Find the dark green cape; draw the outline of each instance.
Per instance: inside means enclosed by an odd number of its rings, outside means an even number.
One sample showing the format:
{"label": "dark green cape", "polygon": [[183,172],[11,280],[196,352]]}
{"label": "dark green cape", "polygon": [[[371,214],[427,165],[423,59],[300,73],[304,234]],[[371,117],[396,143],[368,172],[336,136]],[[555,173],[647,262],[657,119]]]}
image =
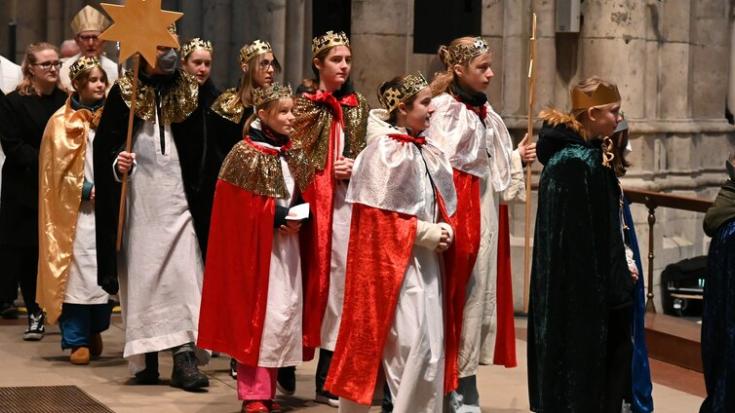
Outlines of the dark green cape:
{"label": "dark green cape", "polygon": [[605,401],[608,318],[611,310],[632,305],[633,283],[627,266],[620,222],[620,189],[613,170],[602,165],[602,153],[599,143],[588,143],[570,126],[563,124],[552,126],[546,122],[540,132],[537,151],[539,159],[545,166],[540,178],[538,208],[535,231],[528,328],[528,364],[530,404],[533,411],[548,413],[593,413],[602,411]]}

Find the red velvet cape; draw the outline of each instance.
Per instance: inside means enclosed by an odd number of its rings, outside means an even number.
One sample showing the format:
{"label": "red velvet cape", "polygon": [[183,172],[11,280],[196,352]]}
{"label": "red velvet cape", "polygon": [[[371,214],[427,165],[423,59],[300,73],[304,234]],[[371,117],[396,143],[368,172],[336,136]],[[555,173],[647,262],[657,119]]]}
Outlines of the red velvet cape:
{"label": "red velvet cape", "polygon": [[493,364],[508,367],[517,367],[515,340],[515,330],[513,300],[509,222],[508,206],[502,203],[499,208],[499,224],[497,274],[497,329]]}
{"label": "red velvet cape", "polygon": [[267,303],[270,263],[274,228],[275,198],[255,194],[220,179],[217,183],[212,215],[200,313],[198,347],[229,354],[243,364],[257,366]]}

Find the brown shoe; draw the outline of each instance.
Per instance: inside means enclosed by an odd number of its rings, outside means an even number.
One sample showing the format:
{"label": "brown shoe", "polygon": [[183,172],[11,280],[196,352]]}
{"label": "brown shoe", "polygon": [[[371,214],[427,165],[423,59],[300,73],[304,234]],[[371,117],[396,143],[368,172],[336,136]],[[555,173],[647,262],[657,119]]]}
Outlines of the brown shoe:
{"label": "brown shoe", "polygon": [[84,365],[89,364],[90,358],[90,352],[88,347],[77,347],[72,350],[70,357],[70,363],[77,365]]}
{"label": "brown shoe", "polygon": [[97,357],[101,355],[103,350],[103,342],[100,333],[95,333],[90,336],[90,343],[89,350],[92,357]]}

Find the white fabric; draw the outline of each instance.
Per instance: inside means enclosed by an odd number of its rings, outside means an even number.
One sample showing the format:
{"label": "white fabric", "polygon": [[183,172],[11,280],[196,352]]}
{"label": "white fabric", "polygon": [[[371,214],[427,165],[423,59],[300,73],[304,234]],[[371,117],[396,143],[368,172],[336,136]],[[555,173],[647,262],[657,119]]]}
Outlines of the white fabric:
{"label": "white fabric", "polygon": [[[0,55],[0,89],[6,95],[15,90],[17,86],[22,80],[22,72],[20,66]],[[6,157],[5,156],[1,146],[0,148],[0,171],[1,171]],[[0,172],[0,188],[2,181],[2,175]]]}
{"label": "white fabric", "polygon": [[[59,80],[62,89],[69,91],[73,90],[69,76],[69,72],[72,64],[76,62],[81,57],[81,53],[70,57],[64,61],[60,69],[59,76]],[[118,78],[118,65],[113,61],[102,54],[99,58],[101,62],[102,68],[107,73],[108,83],[108,91]]]}
{"label": "white fabric", "polygon": [[[72,260],[69,270],[69,276],[66,288],[64,302],[72,304],[107,304],[109,295],[97,284],[97,269],[94,201],[82,201],[80,207],[74,240]],[[94,182],[93,163],[93,145],[95,130],[90,128],[88,134],[84,166],[84,176],[87,181]]]}
{"label": "white fabric", "polygon": [[436,110],[431,119],[429,136],[448,156],[454,168],[480,178],[481,217],[480,234],[480,246],[477,259],[468,283],[458,361],[459,377],[475,376],[480,362],[491,364],[493,355],[496,327],[496,295],[499,192],[503,191],[510,185],[513,168],[512,161],[512,144],[509,133],[499,115],[487,103],[487,116],[483,124],[477,115],[447,93],[435,97],[432,102]]}
{"label": "white fabric", "polygon": [[[274,232],[270,262],[268,291],[266,311],[260,348],[258,366],[271,368],[299,365],[303,359],[302,354],[302,311],[303,307],[302,276],[298,234],[283,234],[276,228]],[[287,163],[281,156],[280,160],[284,179],[290,197],[277,200],[277,206],[290,207],[294,198],[295,183]],[[273,149],[277,147],[259,142],[253,144]]]}
{"label": "white fabric", "polygon": [[[351,220],[351,206],[346,200],[348,181],[337,181],[334,190],[332,234],[331,241],[332,249],[330,263],[330,273],[328,297],[327,304],[321,327],[321,348],[331,351],[335,349],[341,319],[344,294],[346,262]],[[340,137],[335,148],[344,148],[344,131],[340,129]]]}
{"label": "white fabric", "polygon": [[[127,203],[127,217],[123,248],[119,256],[120,297],[125,328],[125,343],[123,356],[129,360],[131,371],[135,373],[145,368],[144,353],[163,350],[196,341],[202,289],[203,263],[185,193],[179,160],[170,125],[164,127],[165,152],[162,152],[157,123],[146,121],[134,138],[133,151],[136,155],[137,172],[129,181],[129,193]],[[206,361],[204,354],[199,354],[199,362]]]}
{"label": "white fabric", "polygon": [[505,203],[509,203],[515,201],[522,202],[526,202],[525,181],[525,172],[519,150],[517,149],[512,152],[511,165],[511,180],[510,184],[502,193],[502,201]]}

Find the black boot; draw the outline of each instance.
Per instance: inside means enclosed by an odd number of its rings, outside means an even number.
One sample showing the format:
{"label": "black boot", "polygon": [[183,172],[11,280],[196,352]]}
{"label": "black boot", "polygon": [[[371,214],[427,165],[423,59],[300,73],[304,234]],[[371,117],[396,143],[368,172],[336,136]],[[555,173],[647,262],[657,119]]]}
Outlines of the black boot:
{"label": "black boot", "polygon": [[278,369],[277,376],[277,388],[282,394],[290,396],[294,394],[296,385],[295,371],[295,367],[282,367]]}
{"label": "black boot", "polygon": [[171,379],[171,386],[190,391],[198,390],[209,386],[209,381],[207,376],[200,372],[197,366],[197,360],[193,351],[185,351],[174,355],[174,364]]}
{"label": "black boot", "polygon": [[135,380],[136,384],[141,385],[151,385],[158,384],[159,380],[158,363],[158,352],[145,353],[145,369],[135,374]]}

